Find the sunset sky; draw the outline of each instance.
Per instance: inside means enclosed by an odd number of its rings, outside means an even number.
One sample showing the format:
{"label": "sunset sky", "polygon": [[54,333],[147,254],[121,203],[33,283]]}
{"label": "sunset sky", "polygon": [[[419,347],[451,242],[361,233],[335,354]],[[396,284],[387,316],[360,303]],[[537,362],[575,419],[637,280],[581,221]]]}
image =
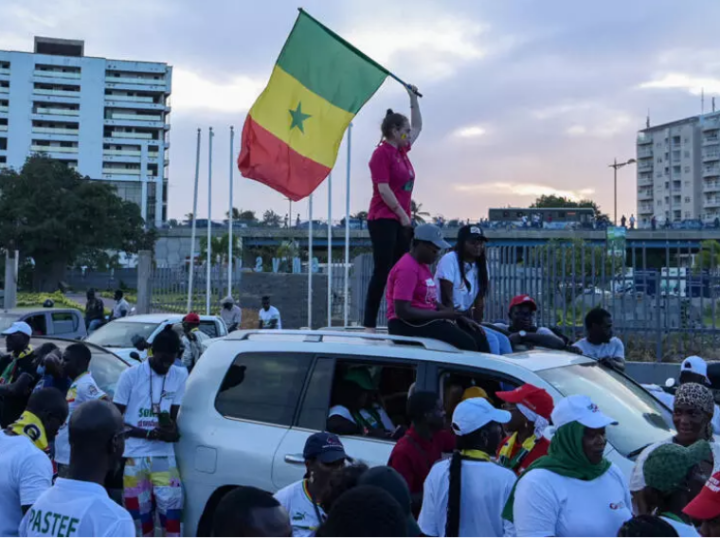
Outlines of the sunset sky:
{"label": "sunset sky", "polygon": [[[612,171],[607,164],[635,156],[635,138],[649,114],[653,125],[701,113],[700,89],[704,87],[706,113],[712,96],[720,93],[720,49],[717,38],[720,3],[710,0],[687,2],[652,0],[588,2],[561,0],[451,1],[305,1],[302,7],[378,61],[421,89],[424,132],[411,153],[417,176],[415,197],[430,213],[466,219],[486,216],[488,206],[525,206],[542,193],[594,198],[608,214],[612,212]],[[247,111],[264,86],[297,14],[297,1],[252,2],[243,0],[94,0],[1,0],[0,5],[0,49],[32,51],[34,35],[85,40],[87,56],[167,62],[174,67],[171,128],[169,217],[181,218],[191,210],[196,128],[204,128],[198,217],[207,217],[207,126],[215,127],[213,217],[220,220],[228,208],[229,125],[240,131]],[[355,119],[352,152],[352,211],[366,210],[371,192],[367,162],[380,137],[379,124],[387,108],[409,112],[406,92],[390,79]],[[282,196],[257,183],[242,178],[235,172],[235,206],[260,212],[270,208],[284,216],[289,206]],[[334,218],[339,219],[345,207],[346,147],[343,143],[335,171],[333,190]],[[628,215],[636,210],[635,168],[620,170],[619,210]],[[315,193],[315,217],[327,216],[327,189],[324,184]],[[306,217],[307,203],[303,200],[292,209]]]}

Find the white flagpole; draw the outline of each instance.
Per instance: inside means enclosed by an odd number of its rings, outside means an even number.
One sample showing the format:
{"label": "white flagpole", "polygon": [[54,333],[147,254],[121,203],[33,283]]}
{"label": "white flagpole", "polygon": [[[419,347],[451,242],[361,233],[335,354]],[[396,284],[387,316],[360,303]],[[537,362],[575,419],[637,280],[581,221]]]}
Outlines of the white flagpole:
{"label": "white flagpole", "polygon": [[350,202],[351,156],[351,143],[352,123],[350,123],[347,133],[347,161],[346,184],[346,199],[345,222],[345,248],[344,281],[344,326],[349,326],[349,270],[350,248]]}
{"label": "white flagpole", "polygon": [[328,211],[327,234],[328,243],[327,252],[327,313],[328,327],[332,327],[332,172],[328,177]]}
{"label": "white flagpole", "polygon": [[194,272],[195,257],[194,256],[196,233],[197,208],[198,194],[200,156],[201,142],[201,129],[198,127],[197,134],[196,163],[195,172],[193,209],[192,220],[190,258],[188,285],[187,313],[192,311],[193,298]]}
{"label": "white flagpole", "polygon": [[308,296],[307,303],[308,313],[307,318],[308,320],[307,325],[309,329],[312,329],[312,305],[313,289],[312,285],[313,263],[313,195],[310,193],[308,207],[309,218],[308,229],[308,240],[309,244],[308,253]]}
{"label": "white flagpole", "polygon": [[209,145],[208,168],[208,213],[207,236],[206,279],[206,315],[210,315],[211,299],[211,284],[212,248],[211,244],[212,236],[212,154],[212,140],[214,136],[213,129],[211,126],[209,129]]}
{"label": "white flagpole", "polygon": [[234,162],[233,156],[234,136],[234,127],[230,125],[230,141],[229,186],[229,203],[228,226],[228,237],[229,241],[228,250],[228,296],[232,296],[233,261],[233,184]]}

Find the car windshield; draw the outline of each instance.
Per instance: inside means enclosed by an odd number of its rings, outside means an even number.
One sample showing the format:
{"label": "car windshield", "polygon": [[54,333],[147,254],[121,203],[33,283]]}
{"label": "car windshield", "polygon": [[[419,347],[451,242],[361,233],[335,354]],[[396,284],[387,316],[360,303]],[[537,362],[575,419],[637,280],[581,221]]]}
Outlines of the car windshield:
{"label": "car windshield", "polygon": [[611,445],[623,456],[632,458],[638,455],[640,450],[650,444],[667,439],[675,434],[670,411],[641,387],[626,377],[614,371],[603,367],[596,363],[567,366],[539,371],[538,374],[565,396],[580,394],[590,397],[602,412],[618,421],[618,425],[607,427],[607,438]]}
{"label": "car windshield", "polygon": [[144,323],[120,320],[116,320],[107,324],[91,334],[86,341],[105,347],[112,348],[134,348],[133,339],[136,335],[148,341],[152,333],[159,327],[158,323]]}
{"label": "car windshield", "polygon": [[9,314],[0,314],[0,331],[3,331],[10,327],[11,325],[19,319],[19,317],[15,315]]}

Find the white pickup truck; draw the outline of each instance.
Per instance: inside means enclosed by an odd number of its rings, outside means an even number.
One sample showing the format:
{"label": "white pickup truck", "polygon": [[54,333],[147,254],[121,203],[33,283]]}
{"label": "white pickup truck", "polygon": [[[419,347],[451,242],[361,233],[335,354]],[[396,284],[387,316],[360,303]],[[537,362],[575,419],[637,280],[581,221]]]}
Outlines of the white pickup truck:
{"label": "white pickup truck", "polygon": [[[305,470],[302,449],[309,434],[325,429],[329,408],[336,401],[333,393],[341,376],[349,367],[366,366],[374,376],[389,415],[397,425],[407,425],[405,408],[409,387],[414,384],[417,390],[432,390],[442,396],[449,382],[462,380],[484,388],[492,399],[499,388],[529,383],[546,389],[556,401],[570,394],[587,394],[607,414],[620,422],[608,429],[607,457],[629,475],[635,457],[647,445],[670,437],[674,432],[670,411],[632,380],[587,358],[564,352],[538,350],[505,356],[465,352],[435,340],[335,331],[239,331],[212,343],[190,376],[179,416],[180,441],[175,446],[186,495],[185,534],[209,536],[209,523],[215,507],[222,496],[235,486],[250,485],[273,492],[302,478]],[[386,464],[394,442],[359,435],[341,437],[349,455],[372,466]]]}

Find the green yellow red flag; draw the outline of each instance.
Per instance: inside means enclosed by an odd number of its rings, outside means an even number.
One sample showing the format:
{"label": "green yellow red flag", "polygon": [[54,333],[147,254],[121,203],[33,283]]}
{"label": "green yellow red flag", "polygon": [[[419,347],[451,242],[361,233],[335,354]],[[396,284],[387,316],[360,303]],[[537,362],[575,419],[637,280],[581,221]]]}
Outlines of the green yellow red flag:
{"label": "green yellow red flag", "polygon": [[389,72],[301,9],[299,15],[276,63],[267,86],[248,113],[243,129],[241,150],[238,160],[238,167],[243,176],[263,183],[293,200],[297,201],[311,194],[328,175],[334,165],[345,130],[357,113],[383,83]]}

